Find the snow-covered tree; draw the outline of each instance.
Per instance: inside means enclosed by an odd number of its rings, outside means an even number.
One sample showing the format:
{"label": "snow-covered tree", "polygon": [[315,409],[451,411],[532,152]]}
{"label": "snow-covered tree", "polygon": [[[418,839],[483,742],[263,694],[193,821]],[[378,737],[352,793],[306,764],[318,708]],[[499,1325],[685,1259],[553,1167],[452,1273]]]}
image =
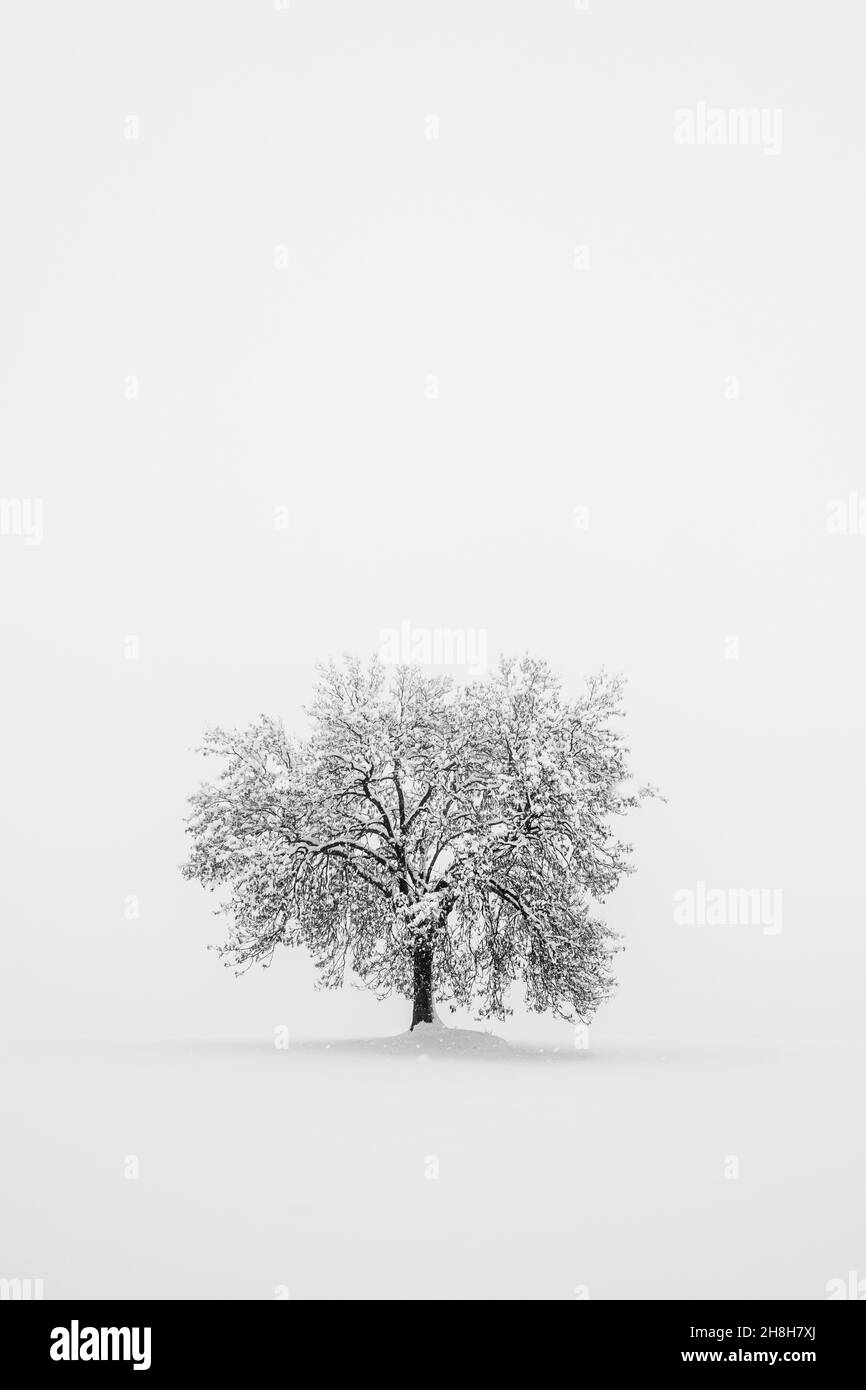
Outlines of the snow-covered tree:
{"label": "snow-covered tree", "polygon": [[227,943],[217,948],[237,969],[271,961],[276,946],[308,947],[328,988],[341,985],[347,966],[380,996],[396,991],[413,1000],[412,1025],[433,1021],[435,1002],[468,1007],[481,1017],[505,1015],[511,985],[522,983],[529,1008],[585,1021],[609,993],[616,935],[595,913],[629,868],[629,845],[616,837],[613,821],[655,791],[632,783],[616,718],[621,715],[621,681],[603,674],[589,681],[581,697],[568,703],[547,663],[529,658],[503,661],[488,678],[462,686],[409,665],[388,673],[378,661],[321,667],[310,714],[311,734],[290,739],[279,722],[265,717],[243,732],[209,731],[202,752],[224,760],[220,777],[192,796],[188,829],[194,843],[184,876],[229,893],[220,910],[232,918]]}

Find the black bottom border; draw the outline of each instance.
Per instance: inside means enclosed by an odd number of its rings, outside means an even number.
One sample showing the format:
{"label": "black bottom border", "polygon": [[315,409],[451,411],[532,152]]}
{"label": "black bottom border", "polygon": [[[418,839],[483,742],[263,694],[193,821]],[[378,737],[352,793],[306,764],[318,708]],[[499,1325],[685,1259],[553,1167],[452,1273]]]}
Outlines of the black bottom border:
{"label": "black bottom border", "polygon": [[539,1336],[552,1338],[547,1349],[556,1360],[572,1359],[574,1376],[583,1374],[591,1362],[595,1371],[694,1372],[697,1367],[784,1370],[800,1376],[854,1369],[862,1360],[866,1323],[864,1302],[852,1307],[829,1301],[525,1301],[517,1312],[510,1301],[443,1301],[447,1314],[414,1300],[399,1303],[397,1312],[383,1314],[364,1301],[187,1301],[11,1300],[0,1302],[1,1366],[56,1376],[139,1373],[141,1383],[189,1370],[225,1376],[271,1365],[288,1375],[302,1374],[311,1356],[317,1373],[358,1373],[363,1362],[417,1360],[420,1353],[447,1368],[458,1345],[461,1373],[476,1355],[481,1366],[494,1348],[546,1359]]}

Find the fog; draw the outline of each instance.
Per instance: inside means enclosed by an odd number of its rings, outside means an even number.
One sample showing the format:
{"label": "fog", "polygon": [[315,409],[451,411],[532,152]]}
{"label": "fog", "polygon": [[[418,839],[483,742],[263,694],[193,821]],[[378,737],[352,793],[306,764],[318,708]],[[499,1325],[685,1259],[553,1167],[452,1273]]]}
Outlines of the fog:
{"label": "fog", "polygon": [[[574,1296],[822,1296],[826,1281],[863,1265],[862,1003],[866,984],[862,855],[864,506],[862,388],[854,327],[863,321],[863,90],[851,7],[736,2],[719,13],[684,3],[349,5],[88,3],[4,16],[0,91],[5,203],[0,364],[3,843],[4,1275],[45,1277],[47,1296],[314,1296]],[[495,1029],[518,1053],[415,1057],[326,1043],[391,1037],[409,1026],[408,1001],[317,991],[310,961],[282,951],[270,969],[235,979],[206,948],[225,932],[208,894],[182,879],[185,801],[206,770],[194,750],[206,724],[245,724],[263,711],[301,729],[317,661],[344,651],[373,654],[404,626],[458,636],[470,664],[528,650],[551,661],[571,693],[599,666],[624,673],[633,770],[665,792],[630,821],[636,870],[604,907],[626,948],[617,961],[618,990],[578,1049],[570,1025],[516,1012]],[[743,144],[700,141],[714,106],[770,113]],[[428,1154],[440,1155],[440,1179],[423,1177]]]}

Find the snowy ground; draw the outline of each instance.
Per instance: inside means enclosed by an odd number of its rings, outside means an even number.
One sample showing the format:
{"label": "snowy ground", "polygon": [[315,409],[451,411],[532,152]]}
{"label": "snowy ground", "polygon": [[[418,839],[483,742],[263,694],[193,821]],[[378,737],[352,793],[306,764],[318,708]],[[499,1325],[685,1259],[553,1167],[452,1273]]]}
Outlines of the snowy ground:
{"label": "snowy ground", "polygon": [[863,1052],[858,1049],[721,1045],[688,1049],[634,1043],[585,1051],[508,1045],[488,1036],[443,1035],[431,1028],[425,1037],[276,1046],[272,1043],[17,1044],[3,1062],[2,1276],[45,1279],[45,1296],[192,1298],[387,1297],[591,1297],[824,1297],[827,1280],[866,1270],[863,1207]]}

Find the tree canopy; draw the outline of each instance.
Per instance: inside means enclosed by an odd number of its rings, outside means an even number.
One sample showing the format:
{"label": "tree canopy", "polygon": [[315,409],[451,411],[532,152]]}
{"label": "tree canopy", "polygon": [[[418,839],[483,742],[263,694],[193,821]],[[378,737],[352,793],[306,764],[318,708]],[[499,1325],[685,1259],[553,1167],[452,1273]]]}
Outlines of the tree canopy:
{"label": "tree canopy", "polygon": [[290,738],[279,721],[266,717],[244,731],[208,731],[202,752],[223,762],[220,775],[193,794],[187,826],[193,846],[183,874],[211,888],[229,890],[220,909],[230,917],[228,938],[218,949],[239,971],[256,962],[269,964],[277,946],[307,946],[325,987],[339,986],[349,968],[380,996],[396,991],[414,1000],[413,1024],[433,1019],[435,1002],[468,1008],[481,1018],[508,1014],[510,987],[521,984],[528,1008],[585,1021],[610,992],[617,937],[596,912],[629,868],[630,845],[617,837],[614,822],[655,790],[632,782],[621,730],[621,680],[600,673],[573,702],[564,700],[559,682],[545,662],[528,657],[503,661],[486,677],[462,686],[412,665],[393,669],[349,659],[320,668],[306,737]]}

